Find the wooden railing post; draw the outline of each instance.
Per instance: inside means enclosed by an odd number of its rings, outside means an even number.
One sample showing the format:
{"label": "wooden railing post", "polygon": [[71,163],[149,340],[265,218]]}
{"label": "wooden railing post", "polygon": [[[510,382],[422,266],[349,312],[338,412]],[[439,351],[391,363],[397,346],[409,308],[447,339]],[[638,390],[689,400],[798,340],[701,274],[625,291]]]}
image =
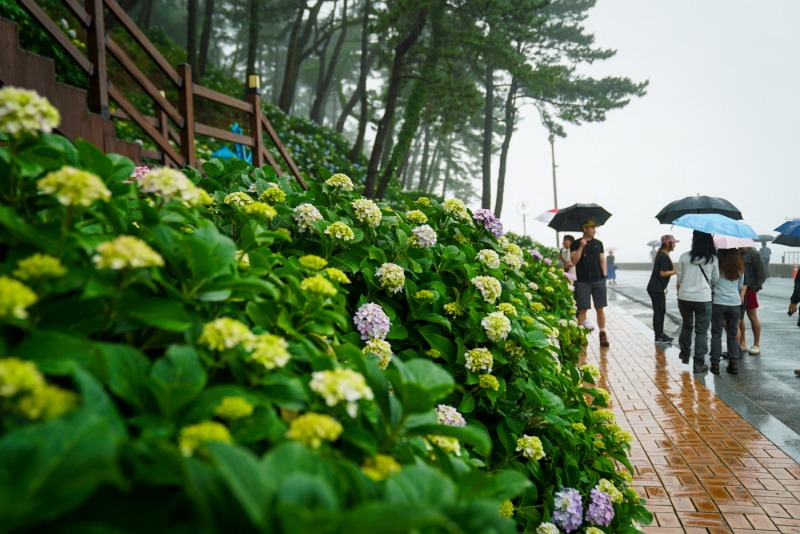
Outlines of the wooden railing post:
{"label": "wooden railing post", "polygon": [[256,167],[260,168],[264,166],[264,154],[263,133],[261,115],[262,116],[260,90],[260,75],[251,73],[247,75],[247,101],[252,105],[253,109],[250,118],[250,135],[253,139],[252,158],[252,164]]}
{"label": "wooden railing post", "polygon": [[109,117],[108,98],[108,86],[106,60],[104,17],[103,0],[86,0],[85,7],[90,17],[90,21],[87,30],[87,43],[89,59],[93,66],[93,71],[90,76],[89,103],[90,110],[104,117]]}
{"label": "wooden railing post", "polygon": [[181,152],[184,158],[184,165],[191,166],[195,166],[195,148],[194,144],[195,136],[195,123],[194,118],[192,68],[187,64],[182,64],[178,66],[178,72],[181,82],[179,89],[179,112],[183,119],[180,136],[181,138]]}

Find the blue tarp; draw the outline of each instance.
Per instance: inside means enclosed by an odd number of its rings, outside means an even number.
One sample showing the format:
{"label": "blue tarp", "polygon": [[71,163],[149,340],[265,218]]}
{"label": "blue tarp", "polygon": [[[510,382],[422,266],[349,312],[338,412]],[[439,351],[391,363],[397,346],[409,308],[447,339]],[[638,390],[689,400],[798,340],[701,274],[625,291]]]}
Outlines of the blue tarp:
{"label": "blue tarp", "polygon": [[[217,157],[223,159],[230,159],[232,156],[243,160],[252,163],[252,154],[247,151],[243,144],[234,144],[234,150],[230,150],[226,145],[212,153],[212,157]],[[231,132],[242,135],[243,131],[237,121],[231,128]]]}

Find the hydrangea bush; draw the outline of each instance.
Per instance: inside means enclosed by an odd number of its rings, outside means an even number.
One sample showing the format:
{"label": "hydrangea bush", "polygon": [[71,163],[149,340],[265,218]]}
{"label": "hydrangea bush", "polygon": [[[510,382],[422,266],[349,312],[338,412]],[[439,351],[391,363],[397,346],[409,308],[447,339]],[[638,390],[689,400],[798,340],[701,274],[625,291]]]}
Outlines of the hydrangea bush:
{"label": "hydrangea bush", "polygon": [[304,192],[291,179],[235,161],[210,160],[200,171],[143,170],[121,156],[103,154],[90,145],[3,124],[9,142],[0,149],[0,517],[4,530],[58,528],[62,529],[302,532],[463,532],[570,531],[634,532],[650,518],[633,489],[626,453],[632,437],[615,424],[608,393],[593,385],[600,375],[595,365],[577,366],[586,331],[575,322],[570,283],[553,265],[501,236],[502,228],[491,213],[471,214],[460,200],[414,199],[414,210],[395,211],[351,192],[349,178],[323,170]]}

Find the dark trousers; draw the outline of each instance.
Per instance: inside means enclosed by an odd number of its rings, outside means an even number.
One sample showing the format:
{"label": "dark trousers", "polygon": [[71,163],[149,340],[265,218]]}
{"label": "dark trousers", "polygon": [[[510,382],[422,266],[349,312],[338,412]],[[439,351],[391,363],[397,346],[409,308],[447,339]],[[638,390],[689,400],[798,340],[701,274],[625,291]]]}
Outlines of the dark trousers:
{"label": "dark trousers", "polygon": [[711,343],[710,360],[713,362],[719,362],[721,358],[721,348],[722,340],[723,322],[725,322],[724,329],[726,333],[728,357],[731,362],[736,362],[739,358],[740,351],[738,342],[736,338],[738,328],[740,313],[740,306],[736,305],[732,306],[716,304],[713,304],[712,309],[711,332]]}
{"label": "dark trousers", "polygon": [[696,364],[703,364],[705,359],[705,355],[708,351],[708,333],[711,316],[712,302],[699,302],[689,301],[678,299],[678,305],[682,320],[682,325],[679,337],[679,345],[681,353],[691,355],[692,337],[692,333],[694,330],[694,359]]}
{"label": "dark trousers", "polygon": [[648,293],[651,299],[653,311],[653,326],[656,339],[657,338],[664,334],[664,322],[666,311],[666,294],[662,291],[653,292],[648,290]]}

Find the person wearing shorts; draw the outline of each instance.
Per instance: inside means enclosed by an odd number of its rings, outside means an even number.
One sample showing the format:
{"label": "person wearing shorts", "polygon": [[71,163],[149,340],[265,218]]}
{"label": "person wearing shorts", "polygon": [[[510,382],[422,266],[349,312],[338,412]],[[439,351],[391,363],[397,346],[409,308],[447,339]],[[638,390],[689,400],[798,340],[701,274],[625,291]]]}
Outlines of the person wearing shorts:
{"label": "person wearing shorts", "polygon": [[[760,343],[761,325],[757,313],[758,305],[757,292],[761,289],[766,278],[764,265],[761,256],[754,247],[741,247],[740,253],[745,266],[744,283],[747,287],[744,304],[742,306],[742,312],[739,326],[740,340],[739,338],[741,352],[753,355],[760,355]],[[753,336],[753,344],[748,350],[746,339],[746,329],[745,316],[750,320]]]}
{"label": "person wearing shorts", "polygon": [[605,320],[604,309],[607,305],[607,293],[606,286],[607,266],[602,242],[594,238],[597,225],[593,219],[588,219],[581,222],[583,233],[582,238],[573,242],[570,248],[572,262],[575,266],[576,277],[575,288],[575,297],[578,314],[578,323],[585,324],[587,311],[593,302],[596,313],[600,340],[600,346],[609,347],[609,342],[605,327]]}

